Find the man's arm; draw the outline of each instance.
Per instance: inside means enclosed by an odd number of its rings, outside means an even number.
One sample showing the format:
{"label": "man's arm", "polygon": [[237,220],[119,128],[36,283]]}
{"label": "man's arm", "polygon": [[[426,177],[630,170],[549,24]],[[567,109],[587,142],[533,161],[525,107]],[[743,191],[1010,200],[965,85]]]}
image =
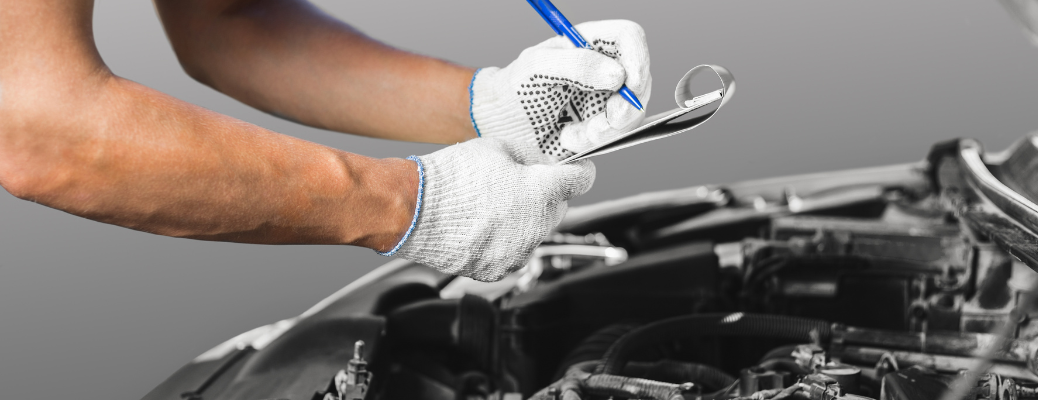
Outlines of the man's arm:
{"label": "man's arm", "polygon": [[412,221],[419,182],[414,162],[397,159],[378,160],[348,153],[282,135],[197,107],[113,75],[103,63],[92,41],[92,0],[39,0],[35,1],[6,1],[0,9],[0,185],[16,196],[99,221],[170,236],[255,243],[310,243],[353,244],[380,250],[390,249],[397,243]]}
{"label": "man's arm", "polygon": [[397,50],[377,42],[324,13],[304,0],[154,0],[167,33],[185,70],[194,78],[247,104],[270,113],[316,127],[380,138],[450,144],[476,137],[469,115],[468,87],[474,71],[442,61]]}

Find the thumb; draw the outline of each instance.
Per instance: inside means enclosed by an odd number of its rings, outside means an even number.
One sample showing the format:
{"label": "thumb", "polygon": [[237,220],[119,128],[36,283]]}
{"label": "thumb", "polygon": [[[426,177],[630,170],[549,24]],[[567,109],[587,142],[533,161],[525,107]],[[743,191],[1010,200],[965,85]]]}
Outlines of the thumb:
{"label": "thumb", "polygon": [[582,160],[569,164],[544,166],[550,169],[547,177],[550,183],[549,185],[548,196],[559,200],[566,201],[586,193],[593,185],[596,175],[596,169],[594,164],[589,160]]}
{"label": "thumb", "polygon": [[593,117],[577,123],[572,123],[564,127],[560,134],[560,145],[570,151],[578,153],[611,140],[623,133],[629,131],[638,126],[646,115],[634,108],[619,95],[613,95],[607,101],[607,112],[598,114]]}
{"label": "thumb", "polygon": [[[637,127],[646,117],[645,113],[636,109],[618,94],[612,94],[606,101],[605,112],[598,114],[591,118],[565,126],[560,133],[560,145],[567,150],[578,153],[613,139],[622,133],[627,132]],[[652,90],[650,85],[641,93],[635,93],[646,105]]]}
{"label": "thumb", "polygon": [[560,145],[567,150],[577,153],[587,150],[597,144],[593,139],[601,135],[606,135],[618,133],[618,131],[610,127],[605,112],[590,118],[579,122],[566,125],[562,130],[560,134]]}

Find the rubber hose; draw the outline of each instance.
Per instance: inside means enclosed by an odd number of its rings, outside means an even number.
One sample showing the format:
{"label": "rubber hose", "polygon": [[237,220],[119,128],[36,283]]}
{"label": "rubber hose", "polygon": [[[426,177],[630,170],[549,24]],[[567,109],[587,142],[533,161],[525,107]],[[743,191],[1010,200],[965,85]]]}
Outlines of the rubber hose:
{"label": "rubber hose", "polygon": [[460,299],[457,322],[458,346],[468,355],[479,364],[483,370],[489,371],[492,363],[494,340],[496,335],[497,317],[497,312],[494,306],[485,298],[478,296],[467,294]]}
{"label": "rubber hose", "polygon": [[[675,383],[691,382],[702,385],[711,390],[716,390],[729,386],[734,382],[735,378],[719,369],[707,365],[669,360],[663,360],[656,362],[630,362],[621,375]],[[562,378],[571,366],[587,361],[599,361],[616,341],[637,327],[637,325],[625,323],[607,326],[591,334],[573,349],[565,358],[555,376],[556,380]]]}
{"label": "rubber hose", "polygon": [[767,370],[774,370],[790,372],[796,375],[807,375],[813,372],[802,367],[791,358],[785,359],[777,358],[774,358],[763,361],[757,366]]}
{"label": "rubber hose", "polygon": [[554,388],[559,391],[560,396],[563,400],[581,398],[578,393],[595,396],[604,396],[659,400],[683,400],[682,391],[680,385],[643,379],[603,374],[595,374],[591,372],[596,366],[597,362],[582,362],[571,367],[564,378],[534,394],[529,400],[553,400],[548,388]]}
{"label": "rubber hose", "polygon": [[762,337],[784,339],[801,342],[810,342],[816,339],[827,343],[831,335],[830,325],[825,321],[782,316],[731,313],[727,314],[704,314],[678,317],[654,322],[636,329],[623,336],[609,348],[597,372],[615,375],[621,374],[630,357],[647,344],[656,343],[697,336],[729,336]]}
{"label": "rubber hose", "polygon": [[678,385],[644,379],[604,374],[595,374],[587,378],[584,382],[583,388],[586,393],[591,395],[643,399],[668,400],[683,399],[682,392]]}
{"label": "rubber hose", "polygon": [[588,361],[600,361],[612,345],[622,337],[637,327],[637,325],[632,323],[622,323],[607,326],[591,334],[569,352],[560,364],[554,376],[556,380],[562,378],[573,365]]}
{"label": "rubber hose", "polygon": [[790,358],[799,345],[784,345],[771,350],[763,356],[762,356],[760,361],[763,362],[770,359],[779,358]]}
{"label": "rubber hose", "polygon": [[736,378],[716,368],[707,365],[669,360],[664,360],[656,362],[631,362],[627,364],[622,375],[675,383],[692,382],[703,386],[708,390],[717,390],[727,387],[735,382]]}
{"label": "rubber hose", "polygon": [[440,299],[424,300],[397,308],[388,315],[386,329],[388,336],[399,342],[423,346],[454,346],[476,363],[481,370],[488,371],[491,365],[497,322],[496,309],[489,301],[479,296],[466,295],[459,299],[444,300]]}

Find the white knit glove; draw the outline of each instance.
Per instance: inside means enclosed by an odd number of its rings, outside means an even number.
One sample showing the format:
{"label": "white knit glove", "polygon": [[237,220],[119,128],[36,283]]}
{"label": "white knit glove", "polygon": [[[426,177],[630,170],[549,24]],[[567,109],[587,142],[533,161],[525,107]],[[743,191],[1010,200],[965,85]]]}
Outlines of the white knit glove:
{"label": "white knit glove", "polygon": [[428,155],[409,158],[418,162],[420,186],[415,222],[396,248],[381,255],[394,255],[429,266],[445,273],[466,276],[483,281],[495,281],[524,266],[532,252],[561,220],[567,208],[567,200],[580,195],[590,189],[595,177],[595,165],[586,160],[567,165],[549,165],[550,159],[535,148],[519,142],[495,138],[479,138],[448,147]]}
{"label": "white knit glove", "polygon": [[555,159],[562,159],[610,139],[641,122],[645,115],[621,97],[616,91],[625,83],[646,107],[651,93],[651,76],[649,72],[649,55],[644,32],[638,24],[623,20],[584,22],[574,27],[596,51],[577,48],[565,37],[557,36],[523,51],[517,59],[504,68],[489,67],[476,71],[470,86],[470,109],[474,127],[481,137],[505,137],[531,144]]}

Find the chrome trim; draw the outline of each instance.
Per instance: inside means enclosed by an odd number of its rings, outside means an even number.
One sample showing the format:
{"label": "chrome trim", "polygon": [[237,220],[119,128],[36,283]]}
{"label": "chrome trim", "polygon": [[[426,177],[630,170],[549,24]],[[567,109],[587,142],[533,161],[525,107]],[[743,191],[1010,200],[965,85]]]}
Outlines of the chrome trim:
{"label": "chrome trim", "polygon": [[561,256],[600,258],[604,260],[606,266],[613,266],[628,260],[628,253],[624,248],[583,245],[550,245],[537,247],[532,256],[527,264],[521,271],[523,272],[519,277],[516,283],[516,288],[522,293],[532,288],[546,268],[552,264],[544,262],[546,258]]}
{"label": "chrome trim", "polygon": [[1034,234],[1038,228],[1038,205],[1001,183],[989,170],[983,160],[982,150],[980,144],[972,140],[961,140],[959,155],[965,168],[967,181],[971,187],[1002,212],[1011,217],[1029,233]]}

